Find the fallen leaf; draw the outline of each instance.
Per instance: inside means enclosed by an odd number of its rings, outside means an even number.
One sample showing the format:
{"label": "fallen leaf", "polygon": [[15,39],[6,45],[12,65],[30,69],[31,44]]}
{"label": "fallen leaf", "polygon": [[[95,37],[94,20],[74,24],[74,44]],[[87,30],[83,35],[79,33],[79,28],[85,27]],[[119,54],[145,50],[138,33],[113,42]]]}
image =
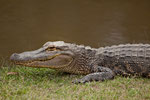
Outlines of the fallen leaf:
{"label": "fallen leaf", "polygon": [[17,72],[8,72],[7,75],[19,75],[19,73]]}

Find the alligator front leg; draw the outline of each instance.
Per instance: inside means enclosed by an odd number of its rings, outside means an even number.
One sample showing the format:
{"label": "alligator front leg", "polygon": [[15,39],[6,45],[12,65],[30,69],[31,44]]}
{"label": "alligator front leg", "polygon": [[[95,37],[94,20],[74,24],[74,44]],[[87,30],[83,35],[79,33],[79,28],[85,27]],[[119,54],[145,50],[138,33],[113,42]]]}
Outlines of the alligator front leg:
{"label": "alligator front leg", "polygon": [[73,81],[73,83],[84,83],[94,81],[102,81],[106,80],[113,79],[115,75],[113,71],[111,69],[104,67],[99,66],[98,68],[97,66],[98,70],[96,72],[89,74],[80,79]]}

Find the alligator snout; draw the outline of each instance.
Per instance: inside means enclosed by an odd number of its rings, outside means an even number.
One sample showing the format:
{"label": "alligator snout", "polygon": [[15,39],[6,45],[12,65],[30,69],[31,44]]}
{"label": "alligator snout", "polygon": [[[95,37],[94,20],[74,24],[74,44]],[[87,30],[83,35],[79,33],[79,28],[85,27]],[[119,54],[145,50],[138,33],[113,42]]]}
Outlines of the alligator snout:
{"label": "alligator snout", "polygon": [[19,54],[15,53],[14,53],[10,56],[10,60],[13,61],[18,61],[20,57]]}
{"label": "alligator snout", "polygon": [[10,56],[10,60],[13,62],[25,62],[31,60],[31,56],[32,57],[30,54],[26,53],[18,53],[20,54],[16,53],[14,53]]}

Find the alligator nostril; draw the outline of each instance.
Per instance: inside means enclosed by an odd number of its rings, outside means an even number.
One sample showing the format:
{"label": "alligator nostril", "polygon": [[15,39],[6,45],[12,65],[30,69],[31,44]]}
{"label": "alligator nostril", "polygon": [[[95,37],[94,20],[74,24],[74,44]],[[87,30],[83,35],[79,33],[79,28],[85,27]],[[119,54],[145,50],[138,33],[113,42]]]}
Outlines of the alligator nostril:
{"label": "alligator nostril", "polygon": [[19,57],[20,56],[16,53],[15,53],[11,55],[10,60],[17,60]]}

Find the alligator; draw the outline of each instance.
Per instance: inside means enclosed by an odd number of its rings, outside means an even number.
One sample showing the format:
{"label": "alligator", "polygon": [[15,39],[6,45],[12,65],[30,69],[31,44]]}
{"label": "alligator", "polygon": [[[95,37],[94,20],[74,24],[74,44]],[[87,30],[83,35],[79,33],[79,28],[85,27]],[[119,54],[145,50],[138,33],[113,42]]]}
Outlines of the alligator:
{"label": "alligator", "polygon": [[31,67],[49,68],[57,70],[63,72],[65,72],[73,74],[80,74],[85,75],[83,78],[74,80],[73,83],[84,83],[94,81],[101,81],[114,79],[114,77],[118,75],[128,77],[132,76],[145,77],[150,78],[150,44],[124,44],[109,46],[97,48],[92,48],[89,46],[79,45],[68,43],[66,43],[62,41],[56,41],[52,42],[46,42],[42,47],[38,49],[33,51],[29,51],[21,53],[15,53],[11,55],[10,60],[14,63],[18,65],[21,65]]}

